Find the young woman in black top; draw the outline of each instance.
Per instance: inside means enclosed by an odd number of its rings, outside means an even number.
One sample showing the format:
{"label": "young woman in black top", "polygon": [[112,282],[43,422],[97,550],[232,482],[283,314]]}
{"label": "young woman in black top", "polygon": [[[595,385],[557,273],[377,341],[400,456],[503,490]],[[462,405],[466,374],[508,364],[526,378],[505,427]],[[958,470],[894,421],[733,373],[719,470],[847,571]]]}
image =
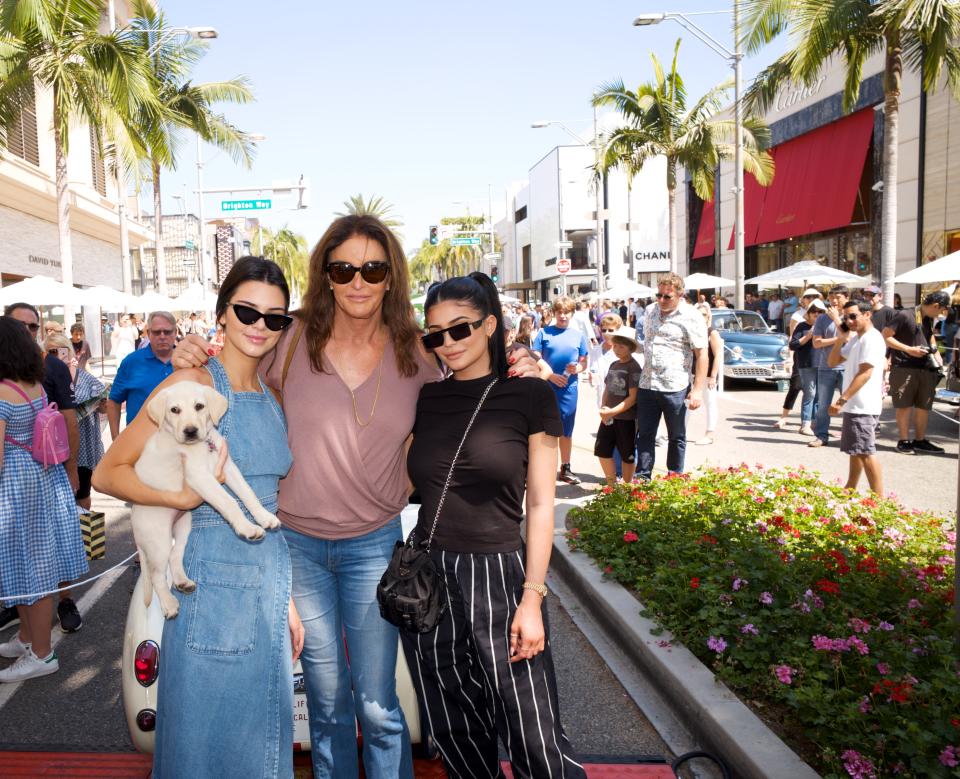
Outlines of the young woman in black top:
{"label": "young woman in black top", "polygon": [[[423,385],[420,395],[407,466],[411,480],[423,500],[415,538],[421,542],[429,536],[453,457],[483,394],[490,388],[456,461],[431,543],[431,554],[445,578],[449,611],[433,631],[423,634],[401,633],[422,712],[450,777],[502,777],[496,739],[502,738],[516,777],[586,777],[560,725],[555,679],[549,644],[544,583],[552,547],[556,456],[561,427],[555,395],[546,382],[533,378],[508,377],[498,292],[486,274],[475,273],[436,284],[429,289],[424,307],[427,333],[422,339],[452,373],[445,381]],[[525,546],[520,534],[525,489],[527,530]]]}

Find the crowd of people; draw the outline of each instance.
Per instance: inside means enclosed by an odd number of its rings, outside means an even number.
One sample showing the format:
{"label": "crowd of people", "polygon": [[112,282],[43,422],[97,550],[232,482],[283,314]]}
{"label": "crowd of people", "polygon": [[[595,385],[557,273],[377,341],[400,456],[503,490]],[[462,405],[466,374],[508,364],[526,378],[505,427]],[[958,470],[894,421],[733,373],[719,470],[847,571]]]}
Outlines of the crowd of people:
{"label": "crowd of people", "polygon": [[[0,628],[19,626],[0,650],[13,664],[0,670],[0,682],[19,682],[57,672],[60,662],[50,643],[54,605],[65,633],[83,625],[69,587],[88,571],[77,514],[90,508],[91,487],[125,501],[193,511],[193,526],[183,563],[199,590],[177,593],[181,616],[164,624],[154,773],[157,777],[245,775],[254,764],[264,776],[292,776],[290,718],[292,661],[301,661],[307,695],[314,776],[357,776],[357,723],[361,729],[363,770],[370,779],[412,779],[412,752],[393,672],[400,646],[411,670],[420,709],[451,778],[499,772],[498,739],[519,775],[585,776],[561,727],[545,602],[557,481],[576,486],[571,450],[581,384],[595,399],[600,419],[594,451],[607,483],[652,478],[658,445],[665,445],[666,470],[683,472],[690,416],[704,408],[702,446],[715,443],[723,343],[710,321],[725,299],[688,294],[678,274],[660,276],[654,299],[591,303],[560,296],[548,305],[502,304],[494,283],[481,272],[447,280],[427,290],[422,328],[414,317],[404,252],[393,233],[375,217],[349,215],[333,222],[312,252],[303,307],[291,312],[288,285],[278,265],[257,256],[239,259],[221,285],[213,321],[156,310],[141,322],[124,314],[109,335],[114,356],[122,356],[110,392],[85,369],[92,356],[82,327],[41,326],[36,308],[24,303],[9,305],[0,321],[0,563]],[[908,313],[883,306],[878,289],[868,287],[857,301],[841,286],[826,295],[812,288],[796,295],[751,296],[749,304],[790,336],[795,378],[776,426],[782,429],[801,394],[801,429],[816,447],[829,444],[831,416],[843,415],[839,448],[850,456],[849,487],[865,473],[872,489],[883,490],[874,443],[885,383],[894,399],[902,453],[940,450],[924,437],[933,388],[930,322],[953,310],[950,295],[935,292],[923,299],[921,325]],[[281,527],[256,544],[241,538],[187,485],[167,493],[144,485],[133,469],[157,425],[145,408],[154,392],[183,381],[206,383],[228,399],[219,427],[234,461]],[[440,623],[424,634],[403,633],[379,615],[375,590],[402,535],[399,515],[414,490],[422,504],[413,539],[424,542],[445,586],[448,609]],[[56,402],[70,444],[61,462],[41,464],[34,455],[34,422]],[[204,700],[244,717],[211,742]],[[100,412],[107,416],[111,443],[104,451]]]}

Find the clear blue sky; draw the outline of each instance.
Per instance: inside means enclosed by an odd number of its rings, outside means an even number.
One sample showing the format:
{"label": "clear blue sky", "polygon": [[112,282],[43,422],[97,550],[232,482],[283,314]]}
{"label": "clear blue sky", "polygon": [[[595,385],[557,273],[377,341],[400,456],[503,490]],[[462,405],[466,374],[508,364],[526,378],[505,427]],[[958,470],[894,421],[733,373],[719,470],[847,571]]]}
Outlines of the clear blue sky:
{"label": "clear blue sky", "polygon": [[[493,185],[494,215],[502,214],[505,185],[526,177],[527,170],[554,146],[570,142],[560,128],[529,129],[535,119],[558,119],[588,133],[592,114],[589,97],[598,84],[621,77],[632,87],[652,78],[649,51],[668,61],[676,37],[684,37],[679,66],[693,97],[732,74],[725,62],[673,22],[637,29],[630,24],[639,12],[712,10],[723,7],[721,0],[674,0],[667,6],[645,0],[633,4],[606,0],[594,3],[490,1],[475,5],[430,0],[410,3],[381,2],[321,3],[237,0],[228,4],[160,0],[172,26],[213,25],[221,33],[198,68],[195,80],[217,80],[242,74],[250,77],[258,100],[250,106],[226,106],[227,116],[243,129],[266,135],[251,171],[236,167],[226,155],[206,146],[205,187],[252,186],[305,174],[312,181],[312,206],[304,211],[274,210],[263,222],[274,227],[287,223],[314,244],[349,194],[381,195],[394,204],[407,248],[417,246],[440,217],[465,212],[454,201],[468,201],[472,213],[486,212],[488,184]],[[189,184],[190,210],[195,211],[195,141],[186,142],[178,170],[163,178],[165,213],[179,213],[179,204],[171,198]],[[698,23],[731,46],[731,16],[698,16]],[[744,63],[746,80],[783,49],[780,43]],[[218,197],[205,200],[205,217],[216,217]]]}

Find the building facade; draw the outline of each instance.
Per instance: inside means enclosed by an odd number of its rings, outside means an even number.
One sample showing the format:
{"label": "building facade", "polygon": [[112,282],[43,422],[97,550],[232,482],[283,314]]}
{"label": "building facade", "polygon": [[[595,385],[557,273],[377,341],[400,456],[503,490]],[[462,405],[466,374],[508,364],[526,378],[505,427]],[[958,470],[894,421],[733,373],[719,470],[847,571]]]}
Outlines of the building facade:
{"label": "building facade", "polygon": [[[749,278],[808,258],[862,276],[880,280],[883,190],[884,105],[882,53],[867,62],[857,105],[845,115],[840,102],[845,70],[841,63],[830,64],[811,87],[785,86],[778,94],[764,117],[771,130],[776,171],[772,184],[761,188],[748,172],[744,177],[745,278]],[[899,106],[896,271],[897,275],[960,246],[960,187],[955,181],[960,172],[960,109],[943,88],[926,95],[916,74],[905,72]],[[735,278],[733,164],[727,159],[720,166],[712,200],[700,201],[688,180],[685,194],[677,197],[680,230],[681,273],[704,272]],[[897,286],[906,305],[915,298],[914,285]]]}
{"label": "building facade", "polygon": [[[190,284],[199,283],[199,254],[200,242],[198,217],[192,213],[178,215],[163,215],[161,219],[164,262],[166,272],[167,294],[171,297],[175,297],[185,291]],[[134,292],[140,292],[149,289],[158,290],[155,242],[150,241],[143,245],[140,262],[134,262]],[[144,217],[144,222],[149,227],[153,238],[154,217]]]}

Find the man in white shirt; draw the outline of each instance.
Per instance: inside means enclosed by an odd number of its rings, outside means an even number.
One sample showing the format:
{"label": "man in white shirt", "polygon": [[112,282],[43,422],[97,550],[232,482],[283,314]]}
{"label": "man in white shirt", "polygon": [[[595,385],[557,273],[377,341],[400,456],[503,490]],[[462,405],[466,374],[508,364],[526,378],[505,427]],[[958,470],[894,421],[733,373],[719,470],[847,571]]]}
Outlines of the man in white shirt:
{"label": "man in white shirt", "polygon": [[837,399],[830,405],[829,413],[834,416],[843,412],[840,446],[841,451],[850,456],[849,473],[846,489],[855,489],[864,470],[871,489],[878,495],[883,495],[882,475],[876,455],[875,438],[883,401],[883,371],[886,360],[886,344],[882,336],[873,326],[871,319],[872,307],[867,301],[850,301],[843,306],[843,317],[828,358],[830,368],[844,367],[842,391]]}
{"label": "man in white shirt", "polygon": [[784,304],[778,293],[774,292],[770,297],[767,320],[773,330],[780,331],[782,326],[782,321],[784,308]]}

